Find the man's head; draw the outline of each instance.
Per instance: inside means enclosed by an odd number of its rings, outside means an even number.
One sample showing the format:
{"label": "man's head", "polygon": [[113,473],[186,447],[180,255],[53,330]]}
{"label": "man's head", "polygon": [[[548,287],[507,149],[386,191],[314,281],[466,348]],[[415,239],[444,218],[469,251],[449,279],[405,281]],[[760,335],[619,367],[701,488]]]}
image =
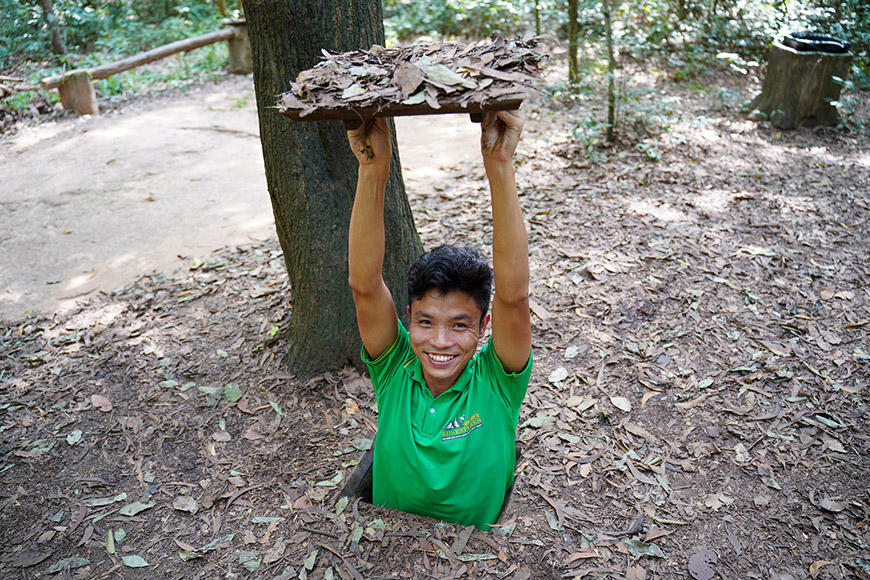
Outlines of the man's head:
{"label": "man's head", "polygon": [[480,310],[480,322],[489,310],[493,273],[488,263],[475,248],[443,245],[422,255],[410,268],[408,278],[409,309],[416,300],[422,299],[431,290],[437,290],[439,294],[447,294],[454,291],[461,292],[471,297]]}
{"label": "man's head", "polygon": [[425,383],[436,397],[454,384],[475,353],[480,339],[487,327],[492,277],[491,268],[475,249],[442,246],[422,256],[409,270],[409,337],[412,349],[420,362]]}

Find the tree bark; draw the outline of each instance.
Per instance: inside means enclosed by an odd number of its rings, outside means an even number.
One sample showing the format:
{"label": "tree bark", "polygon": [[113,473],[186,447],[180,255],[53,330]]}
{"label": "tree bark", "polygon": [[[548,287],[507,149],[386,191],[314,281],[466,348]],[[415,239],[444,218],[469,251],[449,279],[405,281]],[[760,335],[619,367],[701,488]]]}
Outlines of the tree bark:
{"label": "tree bark", "polygon": [[839,116],[836,107],[831,103],[839,99],[841,86],[833,77],[845,79],[851,67],[852,53],[838,54],[822,52],[801,52],[775,41],[769,52],[768,65],[761,93],[749,104],[750,116],[757,120],[769,120],[771,124],[780,129],[791,129],[803,126],[833,126],[839,124]]}
{"label": "tree bark", "polygon": [[[275,109],[277,95],[287,91],[299,72],[320,62],[321,50],[348,51],[385,43],[380,2],[376,0],[243,0],[250,35],[254,65],[254,80],[267,183],[291,285],[292,315],[285,333],[290,342],[287,363],[299,376],[339,368],[348,364],[360,365],[360,342],[347,275],[348,228],[356,184],[358,163],[349,148],[341,121],[299,122],[289,121]],[[405,314],[407,304],[407,270],[422,250],[404,190],[394,126],[390,121],[394,152],[385,205],[386,249],[384,277],[394,296],[399,314]]]}
{"label": "tree bark", "polygon": [[607,143],[613,143],[615,139],[616,109],[615,80],[615,74],[616,70],[614,54],[610,0],[603,0],[603,7],[605,22],[606,43],[608,59],[608,94],[607,98],[608,106],[608,118],[606,132],[606,139]]}
{"label": "tree bark", "polygon": [[44,18],[49,28],[51,35],[51,41],[53,52],[58,55],[67,55],[67,50],[63,38],[61,28],[54,13],[53,0],[40,0],[44,13]]}
{"label": "tree bark", "polygon": [[579,82],[578,58],[578,0],[568,0],[568,24],[567,28],[569,49],[568,50],[569,76],[569,84],[575,84]]}

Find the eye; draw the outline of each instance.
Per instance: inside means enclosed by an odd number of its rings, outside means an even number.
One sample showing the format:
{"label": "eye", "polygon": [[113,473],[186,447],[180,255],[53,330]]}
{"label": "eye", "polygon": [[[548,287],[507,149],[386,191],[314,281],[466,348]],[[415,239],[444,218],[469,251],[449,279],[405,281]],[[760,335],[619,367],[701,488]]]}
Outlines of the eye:
{"label": "eye", "polygon": [[469,328],[467,327],[469,326],[464,323],[457,323],[453,326],[458,329],[464,329]]}

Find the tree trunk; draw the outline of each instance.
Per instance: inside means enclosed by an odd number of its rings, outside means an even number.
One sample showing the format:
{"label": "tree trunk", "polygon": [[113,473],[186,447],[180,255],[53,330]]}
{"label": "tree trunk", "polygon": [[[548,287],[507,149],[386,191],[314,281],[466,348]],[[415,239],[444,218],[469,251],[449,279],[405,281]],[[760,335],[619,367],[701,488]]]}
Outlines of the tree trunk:
{"label": "tree trunk", "polygon": [[839,99],[841,84],[835,81],[834,77],[845,79],[851,67],[851,53],[839,54],[823,52],[801,52],[775,41],[769,52],[768,65],[761,93],[749,104],[750,117],[757,120],[769,120],[771,124],[780,129],[791,129],[803,126],[831,126],[839,124],[839,116],[836,108],[832,103]]}
{"label": "tree trunk", "polygon": [[615,63],[613,41],[610,0],[603,0],[603,7],[605,22],[606,44],[608,59],[608,119],[606,131],[606,142],[613,143],[615,139],[616,109],[615,80]]}
{"label": "tree trunk", "polygon": [[67,50],[63,38],[60,26],[54,13],[53,0],[40,0],[44,13],[44,18],[49,28],[51,35],[51,41],[53,52],[58,55],[67,55]]}
{"label": "tree trunk", "polygon": [[567,29],[568,37],[568,42],[569,84],[575,84],[579,82],[578,57],[578,0],[568,0],[568,25]]}
{"label": "tree trunk", "polygon": [[[287,91],[299,72],[320,62],[321,50],[348,51],[385,43],[380,2],[376,0],[244,0],[243,4],[249,30],[254,64],[254,80],[267,182],[291,286],[293,308],[289,328],[284,331],[289,340],[288,364],[299,376],[360,363],[360,343],[351,292],[348,285],[347,250],[349,221],[355,190],[358,164],[349,147],[341,121],[291,122],[275,109],[277,95]],[[390,120],[394,151],[385,204],[386,249],[384,277],[393,294],[399,314],[405,314],[407,303],[407,270],[422,250],[404,190],[394,126]]]}

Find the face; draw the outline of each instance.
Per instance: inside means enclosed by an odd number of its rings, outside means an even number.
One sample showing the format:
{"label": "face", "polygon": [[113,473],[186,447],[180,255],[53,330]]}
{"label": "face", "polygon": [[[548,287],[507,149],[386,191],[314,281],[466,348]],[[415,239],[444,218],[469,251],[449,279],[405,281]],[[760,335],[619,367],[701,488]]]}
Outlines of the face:
{"label": "face", "polygon": [[410,322],[409,333],[412,350],[420,361],[426,383],[435,396],[449,389],[456,381],[476,351],[479,340],[490,318],[488,314],[481,320],[481,311],[472,297],[462,292],[454,291],[442,294],[437,290],[433,289],[420,299],[414,301],[409,308]]}

